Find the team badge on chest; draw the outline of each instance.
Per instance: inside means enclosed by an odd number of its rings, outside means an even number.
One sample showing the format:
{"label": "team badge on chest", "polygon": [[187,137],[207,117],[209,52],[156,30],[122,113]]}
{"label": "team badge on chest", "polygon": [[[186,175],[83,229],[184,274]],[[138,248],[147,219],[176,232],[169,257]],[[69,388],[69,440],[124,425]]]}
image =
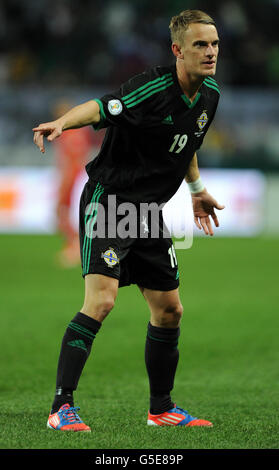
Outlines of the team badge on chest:
{"label": "team badge on chest", "polygon": [[208,121],[208,117],[206,111],[207,110],[204,110],[197,120],[197,123],[200,130],[203,130]]}

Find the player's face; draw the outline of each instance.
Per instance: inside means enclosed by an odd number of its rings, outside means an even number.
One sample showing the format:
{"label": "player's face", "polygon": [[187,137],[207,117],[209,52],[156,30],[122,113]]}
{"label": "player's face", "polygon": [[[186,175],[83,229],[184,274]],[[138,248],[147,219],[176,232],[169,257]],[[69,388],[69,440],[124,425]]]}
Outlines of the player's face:
{"label": "player's face", "polygon": [[181,48],[182,59],[184,63],[185,71],[189,74],[197,76],[202,76],[215,75],[217,60],[219,49],[219,39],[217,31],[214,25],[210,25],[197,23],[190,24],[184,35],[184,42]]}

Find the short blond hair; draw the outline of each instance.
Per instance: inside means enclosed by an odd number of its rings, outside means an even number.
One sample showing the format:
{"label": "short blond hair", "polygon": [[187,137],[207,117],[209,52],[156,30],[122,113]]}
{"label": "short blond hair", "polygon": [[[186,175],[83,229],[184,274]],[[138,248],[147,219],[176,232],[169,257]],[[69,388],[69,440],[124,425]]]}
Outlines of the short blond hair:
{"label": "short blond hair", "polygon": [[195,23],[199,23],[213,25],[216,27],[214,20],[206,13],[200,10],[184,10],[178,15],[172,17],[169,26],[171,37],[172,42],[176,42],[180,45],[182,45],[185,31],[187,30],[190,24]]}

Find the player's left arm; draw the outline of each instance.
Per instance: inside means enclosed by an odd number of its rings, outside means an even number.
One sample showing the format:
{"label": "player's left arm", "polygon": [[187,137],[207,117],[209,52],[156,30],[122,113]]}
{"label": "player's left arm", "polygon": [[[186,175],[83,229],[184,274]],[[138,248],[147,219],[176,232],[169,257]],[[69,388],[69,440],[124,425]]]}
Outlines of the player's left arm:
{"label": "player's left arm", "polygon": [[194,220],[196,225],[200,230],[203,229],[205,234],[213,236],[214,234],[210,218],[211,217],[216,227],[219,227],[219,222],[214,209],[221,210],[226,206],[221,205],[208,193],[201,180],[200,175],[198,164],[197,154],[195,153],[191,161],[186,175],[185,180],[188,184],[191,192],[193,207],[194,216]]}

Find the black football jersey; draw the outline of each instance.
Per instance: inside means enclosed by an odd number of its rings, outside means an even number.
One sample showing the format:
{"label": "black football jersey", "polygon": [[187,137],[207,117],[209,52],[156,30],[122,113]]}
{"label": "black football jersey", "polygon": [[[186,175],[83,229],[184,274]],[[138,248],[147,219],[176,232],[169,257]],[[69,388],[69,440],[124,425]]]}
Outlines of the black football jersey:
{"label": "black football jersey", "polygon": [[125,83],[116,91],[96,100],[100,105],[101,121],[93,128],[98,129],[107,127],[106,134],[98,156],[85,167],[90,180],[102,184],[107,192],[116,195],[120,201],[127,201],[135,203],[144,202],[148,203],[155,202],[159,204],[167,202],[175,193],[184,179],[190,162],[194,154],[200,147],[207,131],[214,117],[219,99],[219,89],[215,80],[210,77],[205,79],[194,101],[190,101],[183,92],[177,78],[176,65],[165,67],[158,66],[134,77]]}

